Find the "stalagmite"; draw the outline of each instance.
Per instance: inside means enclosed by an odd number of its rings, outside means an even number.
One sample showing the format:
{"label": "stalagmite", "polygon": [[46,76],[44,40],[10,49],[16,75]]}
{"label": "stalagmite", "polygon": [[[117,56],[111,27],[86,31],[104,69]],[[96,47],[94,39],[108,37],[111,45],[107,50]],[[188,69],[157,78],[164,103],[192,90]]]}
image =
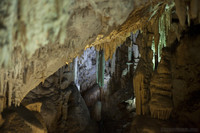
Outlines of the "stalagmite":
{"label": "stalagmite", "polygon": [[157,71],[158,72],[154,72],[154,74],[152,78],[150,83],[150,87],[151,99],[149,104],[151,115],[154,118],[156,118],[165,120],[169,118],[171,114],[171,112],[173,108],[172,97],[172,93],[171,88],[172,90],[171,79],[171,72],[169,66],[170,66],[170,62],[169,57],[165,56],[168,55],[168,56],[170,55],[169,51],[170,52],[167,48],[163,48],[163,53],[161,61],[158,66]]}
{"label": "stalagmite", "polygon": [[101,101],[97,101],[95,105],[94,106],[94,110],[93,114],[94,112],[93,116],[96,121],[100,121],[101,119],[101,113],[102,105]]}
{"label": "stalagmite", "polygon": [[141,97],[142,93],[141,95],[142,92],[141,91],[144,87],[143,83],[144,75],[142,73],[138,73],[134,78],[133,80],[134,90],[136,98],[136,114],[141,115],[142,113],[142,95]]}

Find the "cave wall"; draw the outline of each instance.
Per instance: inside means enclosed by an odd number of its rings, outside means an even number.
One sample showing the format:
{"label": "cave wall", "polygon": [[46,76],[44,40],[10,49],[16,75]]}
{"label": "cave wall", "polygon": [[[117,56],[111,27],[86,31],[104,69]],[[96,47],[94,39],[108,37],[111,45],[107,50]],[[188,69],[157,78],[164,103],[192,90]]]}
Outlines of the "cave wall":
{"label": "cave wall", "polygon": [[158,16],[154,12],[158,11],[162,12],[163,7],[170,1],[160,2],[156,0],[152,1],[148,0],[136,1],[138,0],[129,0],[125,1],[121,0],[117,1],[79,1],[62,1],[50,0],[43,2],[36,0],[30,2],[22,0],[16,1],[6,0],[2,0],[0,4],[1,10],[1,18],[0,16],[1,30],[0,39],[1,45],[1,56],[0,62],[1,66],[0,73],[1,73],[0,82],[1,103],[7,103],[2,105],[10,106],[12,104],[19,105],[24,96],[32,89],[65,64],[69,64],[77,55],[81,55],[84,49],[93,46],[98,50],[102,48],[105,50],[105,59],[111,58],[117,46],[121,44],[131,32],[141,27],[144,23],[148,23],[149,18],[153,17],[150,15]]}
{"label": "cave wall", "polygon": [[[177,5],[169,5],[165,7],[165,12],[159,16],[153,18],[154,23],[148,25],[142,29],[142,33],[139,38],[137,38],[142,61],[140,59],[138,70],[137,68],[133,80],[134,90],[136,94],[136,113],[140,115],[151,115],[151,117],[161,119],[168,119],[175,111],[178,115],[178,108],[182,107],[183,108],[182,104],[189,100],[195,92],[198,93],[199,89],[199,77],[198,79],[199,71],[198,67],[199,65],[199,59],[198,48],[199,40],[197,39],[199,35],[198,28],[199,26],[198,9],[192,7],[196,7],[198,5],[193,5],[194,1],[183,2],[178,0],[174,2]],[[196,107],[196,112],[198,112],[198,107]],[[199,120],[196,119],[197,124]],[[182,7],[179,6],[183,3]],[[195,9],[195,12],[191,11]],[[194,101],[198,103],[198,100]]]}
{"label": "cave wall", "polygon": [[[21,103],[22,106],[24,106],[30,110],[36,111],[39,112],[47,128],[48,132],[69,132],[74,133],[83,131],[89,125],[91,121],[89,111],[86,105],[84,100],[81,95],[80,92],[73,81],[73,66],[72,64],[70,65],[65,65],[53,74],[47,78],[44,82],[40,84],[28,93],[24,98]],[[38,106],[36,110],[32,107],[36,107],[40,102],[40,106]]]}
{"label": "cave wall", "polygon": [[80,86],[80,91],[81,93],[87,90],[88,89],[89,89],[97,82],[96,75],[96,55],[98,51],[96,51],[94,47],[93,47],[86,49],[83,54],[83,55],[78,58],[78,82]]}
{"label": "cave wall", "polygon": [[199,36],[200,38],[199,32],[195,32],[195,30],[199,30],[199,26],[192,29],[187,32],[184,36],[182,40],[176,45],[178,45],[172,58],[172,75],[173,79],[172,83],[173,87],[173,98],[174,106],[177,107],[185,100],[186,100],[190,93],[197,91],[197,93],[200,89],[200,76],[199,78],[200,70],[200,57],[199,52],[200,48],[199,43],[200,45],[200,41]]}
{"label": "cave wall", "polygon": [[200,101],[199,97],[200,91],[200,60],[200,56],[199,52],[200,48],[200,34],[199,29],[200,29],[199,25],[196,26],[192,26],[185,34],[184,33],[180,42],[176,43],[176,49],[172,55],[172,61],[173,63],[171,67],[172,72],[173,100],[174,108],[174,112],[173,117],[175,117],[187,124],[193,126],[200,127]]}
{"label": "cave wall", "polygon": [[[30,1],[18,0],[20,1],[5,0],[0,1],[1,17],[0,16],[1,27],[1,32],[0,36],[1,48],[0,62],[1,70],[1,94],[3,98],[7,90],[9,90],[9,99],[17,106],[23,98],[28,92],[67,62],[71,62],[73,58],[80,54],[86,46],[94,41],[98,34],[105,34],[110,32],[113,28],[118,26],[125,21],[132,10],[144,3],[131,0],[125,1],[120,0],[118,1],[79,1],[81,0],[61,1],[52,0],[44,1],[37,1],[39,0]],[[9,101],[8,107],[11,103]]]}
{"label": "cave wall", "polygon": [[[12,104],[19,105],[21,101],[27,93],[37,85],[42,82],[50,75],[54,73],[59,68],[65,64],[69,64],[77,55],[81,55],[83,49],[91,46],[95,46],[97,50],[101,49],[105,49],[105,58],[108,59],[113,55],[116,47],[122,43],[131,32],[141,28],[144,37],[140,47],[141,57],[150,64],[150,60],[156,55],[155,60],[159,59],[158,55],[162,55],[157,50],[161,51],[163,46],[171,47],[171,45],[175,40],[182,41],[181,35],[189,26],[198,24],[200,20],[199,2],[196,0],[191,0],[187,2],[179,0],[175,0],[176,7],[171,0],[162,2],[156,1],[151,2],[147,0],[140,1],[132,0],[124,1],[120,0],[116,1],[78,1],[58,1],[50,0],[41,2],[37,0],[33,1],[17,0],[19,1],[3,0],[0,3],[1,14],[0,19],[0,74],[0,99],[1,109]],[[193,55],[199,47],[194,44],[194,49],[181,42],[182,45],[178,46],[176,54],[177,58],[172,57],[172,76],[174,79],[172,84],[175,89],[173,91],[173,101],[175,106],[185,99],[190,91],[197,89],[199,78],[194,79],[190,77],[199,77],[198,69],[195,69],[198,65],[197,59],[199,59],[198,55]],[[153,35],[154,35],[155,51],[151,49]],[[188,72],[184,75],[178,73],[184,70]],[[179,83],[185,91],[179,93],[180,88]],[[162,46],[158,46],[159,38],[161,38]],[[173,19],[179,22],[170,23]],[[176,14],[170,11],[176,9]],[[158,25],[160,25],[161,33],[158,29]],[[187,49],[189,51],[181,53]],[[193,59],[188,61],[188,58]]]}

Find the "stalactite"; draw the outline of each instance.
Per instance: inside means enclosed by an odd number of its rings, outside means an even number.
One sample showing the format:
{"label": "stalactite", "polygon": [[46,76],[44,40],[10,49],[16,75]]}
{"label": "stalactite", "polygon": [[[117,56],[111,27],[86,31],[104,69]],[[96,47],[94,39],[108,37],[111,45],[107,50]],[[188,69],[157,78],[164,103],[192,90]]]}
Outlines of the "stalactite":
{"label": "stalactite", "polygon": [[165,21],[166,23],[166,18],[164,13],[159,19],[159,32],[160,36],[158,46],[158,62],[160,62],[161,58],[161,52],[163,47],[166,47],[166,26],[165,28],[166,24]]}
{"label": "stalactite", "polygon": [[134,64],[131,62],[132,58],[132,51],[133,53],[132,48],[132,43],[131,46],[128,47],[128,64],[127,62],[128,68],[128,74],[130,71],[130,65]]}
{"label": "stalactite", "polygon": [[171,5],[169,5],[167,4],[165,8],[165,12],[163,13],[165,13],[166,21],[166,36],[168,36],[168,31],[170,30],[171,26],[171,19],[172,9],[175,5],[174,1]]}
{"label": "stalactite", "polygon": [[165,12],[157,19],[155,19],[154,28],[154,35],[151,48],[153,51],[154,55],[153,59],[155,62],[153,68],[154,69],[156,69],[158,65],[158,61],[159,63],[161,59],[162,49],[162,48],[167,46],[167,41],[166,39],[171,26],[171,11],[175,4],[173,3],[169,5],[167,4],[165,7]]}
{"label": "stalactite", "polygon": [[133,66],[133,70],[135,71],[137,67],[139,60],[139,52],[138,45],[136,45],[136,39],[139,33],[139,29],[135,34],[133,33],[131,33],[131,39],[132,49],[134,61]]}
{"label": "stalactite", "polygon": [[98,55],[97,58],[97,64],[98,62],[97,67],[97,82],[101,88],[102,87],[104,86],[104,76],[105,64],[104,51],[102,50],[100,50]]}
{"label": "stalactite", "polygon": [[116,52],[114,52],[111,62],[111,73],[112,75],[115,71],[115,67],[116,59]]}
{"label": "stalactite", "polygon": [[198,14],[199,2],[200,4],[199,0],[191,0],[190,3],[190,9],[191,19],[194,19],[198,17]]}
{"label": "stalactite", "polygon": [[160,27],[159,23],[159,19],[157,19],[155,20],[154,29],[154,37],[155,51],[155,67],[154,68],[156,69],[158,65],[158,52],[159,54],[158,49],[160,36],[159,31],[159,27]]}
{"label": "stalactite", "polygon": [[186,11],[185,2],[184,2],[181,0],[175,0],[176,9],[176,13],[179,19],[181,26],[185,27],[186,13]]}
{"label": "stalactite", "polygon": [[117,48],[116,53],[116,63],[115,67],[116,65],[115,72],[116,81],[120,81],[119,80],[121,76],[121,65],[119,63],[121,60],[121,56],[119,48]]}
{"label": "stalactite", "polygon": [[77,60],[78,62],[78,58],[77,56],[74,60],[74,70],[73,68],[74,72],[73,70],[74,74],[74,82],[76,85],[79,91],[80,91],[80,85],[78,83],[78,64]]}
{"label": "stalactite", "polygon": [[187,21],[189,27],[190,25],[190,12],[189,5],[187,5],[186,7],[187,17]]}
{"label": "stalactite", "polygon": [[12,96],[13,84],[11,79],[8,83],[8,106],[11,106],[12,100]]}
{"label": "stalactite", "polygon": [[0,84],[1,89],[0,87],[0,92],[3,96],[4,88],[4,78],[2,72],[0,75],[1,76],[0,78],[0,82],[1,86]]}
{"label": "stalactite", "polygon": [[153,70],[155,70],[155,45],[154,38],[153,36],[151,48],[153,52],[153,57],[152,61],[153,65]]}

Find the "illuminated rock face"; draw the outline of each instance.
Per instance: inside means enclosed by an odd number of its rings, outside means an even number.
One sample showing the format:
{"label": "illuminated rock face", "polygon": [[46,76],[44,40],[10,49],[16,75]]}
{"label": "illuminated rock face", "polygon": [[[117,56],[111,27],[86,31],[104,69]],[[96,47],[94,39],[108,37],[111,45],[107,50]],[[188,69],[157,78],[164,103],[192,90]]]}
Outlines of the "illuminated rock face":
{"label": "illuminated rock face", "polygon": [[154,73],[150,83],[150,87],[151,99],[149,104],[150,108],[151,116],[154,118],[162,119],[164,120],[169,118],[173,108],[172,93],[172,87],[171,74],[170,65],[171,67],[170,61],[171,57],[170,56],[171,54],[169,50],[170,49],[164,48],[162,54],[161,62],[159,64],[157,69],[157,73]]}
{"label": "illuminated rock face", "polygon": [[[27,109],[40,112],[41,115],[47,128],[48,132],[68,132],[75,133],[80,132],[86,129],[86,126],[89,126],[90,121],[91,121],[89,112],[84,100],[81,95],[76,86],[70,81],[70,77],[72,77],[70,70],[65,66],[61,68],[55,73],[49,77],[42,83],[28,93],[24,99],[22,100],[21,104],[25,106]],[[69,84],[63,88],[63,84],[67,84],[65,83]],[[70,84],[66,83],[68,82],[72,83]]]}
{"label": "illuminated rock face", "polygon": [[90,44],[94,41],[98,34],[107,34],[114,28],[123,23],[134,8],[138,7],[142,4],[146,4],[143,1],[139,2],[132,0],[110,0],[112,1],[86,0],[51,0],[43,1],[35,0],[31,1],[21,0],[17,1],[9,0],[2,0],[0,3],[0,9],[1,13],[0,18],[0,68],[1,77],[0,75],[1,82],[0,93],[4,96],[7,90],[10,96],[6,96],[10,106],[12,101],[17,106],[23,98],[28,92],[67,62],[71,62],[73,58],[82,53],[87,44]]}
{"label": "illuminated rock face", "polygon": [[[115,47],[123,42],[130,33],[132,31],[142,27],[144,21],[146,23],[153,11],[151,7],[156,5],[159,1],[155,1],[155,3],[150,3],[150,0],[125,0],[108,0],[110,1],[102,0],[103,1],[95,0],[70,0],[66,1],[62,0],[52,0],[42,1],[36,0],[32,1],[18,0],[20,1],[6,0],[2,0],[0,3],[0,9],[1,13],[0,20],[0,82],[0,95],[5,96],[7,102],[6,106],[10,106],[12,102],[13,104],[18,105],[25,95],[32,89],[65,64],[71,62],[73,58],[82,53],[85,47],[96,45],[96,49],[105,48],[105,58],[107,59],[111,57],[115,50]],[[162,5],[160,9],[164,6]]]}
{"label": "illuminated rock face", "polygon": [[[186,3],[179,0],[175,0],[176,12],[179,22],[171,23],[172,17],[175,13],[170,10],[175,8],[173,2],[169,1],[169,6],[166,1],[159,3],[159,0],[155,0],[153,4],[148,0],[136,1],[138,0],[101,0],[70,0],[66,1],[62,0],[49,0],[43,1],[35,0],[31,1],[21,0],[16,1],[12,0],[1,0],[0,3],[0,96],[0,112],[6,107],[12,104],[18,105],[27,93],[40,83],[44,82],[44,86],[50,85],[44,81],[48,76],[52,74],[66,63],[70,63],[75,56],[81,55],[84,49],[90,46],[95,46],[97,50],[105,49],[105,59],[111,58],[114,52],[116,47],[120,45],[132,31],[139,29],[143,31],[142,43],[138,44],[142,58],[139,67],[133,80],[136,96],[137,114],[148,114],[150,110],[153,117],[164,119],[168,118],[172,109],[172,100],[176,108],[182,102],[189,92],[198,89],[199,83],[198,78],[193,81],[194,77],[199,77],[199,70],[192,67],[199,68],[199,63],[195,60],[200,60],[198,56],[192,53],[198,53],[198,46],[191,44],[197,49],[190,49],[192,46],[182,45],[176,49],[175,57],[173,57],[172,74],[173,79],[166,83],[158,82],[164,73],[165,75],[164,79],[168,79],[171,72],[166,66],[162,64],[162,58],[160,61],[161,51],[163,47],[170,47],[175,40],[181,41],[181,34],[189,24],[191,19],[194,24],[199,24],[200,12],[198,8],[199,4],[198,0],[191,0]],[[152,78],[150,83],[151,74],[153,66],[152,61],[153,57],[158,66],[157,71],[160,74]],[[64,82],[61,89],[68,86],[68,82]],[[165,86],[168,90],[162,90],[157,88]],[[171,97],[166,99],[159,94]],[[156,45],[152,48],[152,39]],[[192,78],[192,85],[187,86]],[[173,85],[173,91],[171,92],[171,85]],[[177,73],[181,73],[178,77],[176,77]],[[186,50],[190,51],[183,54]],[[195,58],[194,61],[189,59]],[[188,70],[185,74],[184,70]]]}

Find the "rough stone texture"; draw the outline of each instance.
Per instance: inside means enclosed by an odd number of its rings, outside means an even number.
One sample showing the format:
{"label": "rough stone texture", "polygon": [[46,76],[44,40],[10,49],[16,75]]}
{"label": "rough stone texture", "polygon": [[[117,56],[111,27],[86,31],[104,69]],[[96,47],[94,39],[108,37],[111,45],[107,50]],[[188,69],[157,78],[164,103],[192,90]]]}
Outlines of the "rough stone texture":
{"label": "rough stone texture", "polygon": [[[132,57],[130,61],[128,61],[128,46],[131,46],[131,42],[129,37],[125,43],[116,49],[115,58],[113,67],[115,67],[114,71],[111,75],[110,79],[106,88],[104,87],[101,92],[102,92],[101,96],[102,108],[102,121],[105,122],[105,127],[107,132],[122,132],[123,128],[124,128],[123,125],[127,124],[132,116],[133,116],[133,110],[131,110],[127,109],[129,105],[128,105],[127,101],[133,99],[133,90],[132,79],[133,75],[132,74],[133,70],[133,66],[134,65],[130,66],[130,71],[128,72],[127,70],[127,74],[123,75],[123,70],[126,70],[128,66],[126,62],[133,63],[134,61]],[[109,65],[105,67],[109,69]],[[109,73],[112,71],[108,69]]]}
{"label": "rough stone texture", "polygon": [[100,89],[98,84],[95,84],[91,87],[93,88],[90,88],[82,94],[83,97],[85,101],[87,106],[90,107],[94,105],[100,98]]}
{"label": "rough stone texture", "polygon": [[150,87],[151,99],[149,104],[150,108],[151,115],[153,118],[164,119],[162,120],[169,119],[170,116],[173,108],[172,95],[172,88],[171,73],[170,69],[171,63],[170,59],[171,55],[170,48],[163,48],[162,51],[163,51],[162,54],[161,61],[158,65],[157,71],[155,71],[150,83]]}
{"label": "rough stone texture", "polygon": [[[172,12],[167,12],[167,6],[172,0],[159,2],[159,0],[152,1],[148,0],[137,1],[131,0],[94,1],[90,0],[62,1],[54,0],[40,1],[36,0],[32,1],[18,0],[19,1],[5,0],[1,0],[0,5],[0,67],[0,103],[1,111],[12,103],[18,105],[27,93],[41,82],[40,86],[43,90],[38,89],[35,93],[33,90],[33,97],[41,98],[43,94],[47,95],[52,98],[43,105],[45,111],[49,111],[46,116],[46,122],[49,127],[55,127],[52,123],[58,119],[58,115],[62,113],[64,122],[68,116],[64,110],[66,109],[69,96],[72,92],[66,93],[65,89],[69,84],[69,80],[65,82],[57,77],[59,72],[45,82],[45,79],[66,63],[69,64],[75,56],[80,55],[83,49],[95,45],[97,50],[104,48],[106,59],[110,58],[114,52],[116,47],[122,43],[131,32],[137,29],[142,29],[143,35],[139,47],[142,60],[140,66],[143,66],[137,70],[134,82],[136,90],[136,102],[141,101],[137,105],[139,113],[148,114],[149,88],[149,82],[152,66],[151,61],[154,56],[151,49],[152,41],[154,37],[156,53],[157,59],[163,46],[158,46],[160,32],[161,42],[170,46],[174,47],[174,57],[172,57],[172,79],[173,91],[171,95],[170,88],[171,88],[170,79],[165,75],[170,75],[170,70],[162,60],[157,70],[159,74],[152,79],[151,86],[155,85],[151,89],[151,100],[159,103],[163,100],[162,108],[171,107],[167,105],[172,99],[160,96],[164,95],[170,98],[173,94],[173,102],[176,108],[192,93],[199,90],[199,59],[199,34],[195,28],[199,30],[199,26],[188,28],[196,32],[187,31],[187,26],[199,24],[200,17],[199,4],[197,0],[184,1],[176,0],[176,13],[179,19],[180,25],[176,22],[171,25],[172,17]],[[67,71],[63,77],[69,78],[72,73]],[[183,30],[189,33],[188,37],[180,34]],[[180,42],[175,46],[171,44],[176,41],[176,36]],[[173,35],[177,35],[166,42],[165,38],[169,38]],[[168,32],[170,25],[174,33]],[[188,113],[184,113],[189,117],[195,117]],[[55,105],[54,100],[62,101]],[[120,71],[117,78],[122,76]],[[159,89],[164,87],[168,91]],[[122,78],[119,82],[125,83]],[[193,112],[198,115],[198,110]],[[156,108],[161,104],[156,104]],[[198,118],[194,121],[199,122]],[[164,10],[167,13],[163,15]],[[166,76],[163,81],[163,75]],[[159,119],[159,113],[156,113]],[[130,15],[128,14],[135,9]],[[173,17],[173,21],[177,21]],[[152,27],[156,28],[153,31]],[[83,124],[83,127],[87,126]],[[63,98],[63,100],[58,99]]]}
{"label": "rough stone texture", "polygon": [[70,133],[75,133],[84,131],[88,125],[89,125],[91,120],[90,121],[90,116],[89,111],[80,93],[75,85],[71,85],[67,88],[72,91],[72,92],[69,98],[68,105],[67,113],[67,117],[66,121],[61,121],[59,122],[63,124],[60,124],[57,130],[58,131],[62,131]]}
{"label": "rough stone texture", "polygon": [[80,85],[80,91],[81,93],[85,91],[87,91],[87,89],[92,88],[93,85],[97,82],[96,77],[96,52],[97,52],[94,47],[92,47],[87,49],[86,49],[83,54],[83,55],[78,58],[78,82]]}
{"label": "rough stone texture", "polygon": [[[113,53],[115,49],[101,41],[98,40],[103,38],[103,40],[110,43],[114,46],[116,46],[122,42],[128,35],[132,31],[137,29],[147,22],[150,16],[155,11],[151,9],[160,1],[140,0],[116,0],[107,1],[105,0],[101,1],[83,0],[84,1],[76,0],[65,1],[63,0],[59,1],[55,0],[39,1],[38,0],[30,1],[21,0],[17,1],[7,0],[2,0],[0,3],[1,10],[0,23],[1,52],[0,59],[1,87],[0,92],[5,96],[7,92],[6,98],[8,105],[5,106],[10,106],[12,102],[16,105],[18,105],[26,94],[37,85],[42,82],[49,76],[66,63],[71,62],[73,58],[82,53],[84,48],[89,46],[101,44],[106,50],[106,59]],[[160,12],[166,3],[164,1],[158,9]],[[109,37],[108,35],[112,30],[121,25],[121,28],[112,32]],[[129,17],[129,20],[122,24],[128,17],[128,15],[134,10]]]}
{"label": "rough stone texture", "polygon": [[143,116],[136,116],[131,125],[131,133],[154,133],[165,132],[172,133],[176,131],[172,131],[169,129],[173,128],[171,129],[175,128],[176,124],[175,126],[176,123],[171,121],[166,121],[150,118]]}
{"label": "rough stone texture", "polygon": [[[149,86],[149,80],[151,76],[151,71],[152,70],[148,68],[148,64],[146,67],[147,68],[143,67],[140,66],[145,64],[143,60],[144,59],[140,59],[138,66],[138,69],[136,69],[136,72],[134,76],[133,81],[134,91],[136,99],[136,112],[138,115],[142,115],[142,114],[144,115],[149,114],[149,108],[148,104],[150,97],[149,93],[150,93],[148,86]],[[149,69],[150,71],[148,71]]]}
{"label": "rough stone texture", "polygon": [[[57,129],[58,125],[58,122],[61,118],[64,122],[67,118],[68,100],[71,93],[71,91],[66,89],[70,83],[71,81],[70,77],[73,77],[73,72],[68,69],[71,67],[66,65],[61,68],[55,73],[49,77],[42,83],[36,87],[36,88],[29,92],[25,98],[23,99],[22,104],[30,107],[30,105],[37,105],[37,103],[41,103],[40,113],[42,116],[44,120],[48,130],[48,132],[53,132]],[[63,86],[67,86],[64,89]]]}
{"label": "rough stone texture", "polygon": [[200,89],[199,87],[200,85],[200,76],[199,78],[200,70],[200,57],[199,53],[200,45],[199,47],[200,41],[199,37],[199,32],[194,32],[199,30],[199,26],[196,27],[193,27],[193,31],[191,30],[188,31],[188,35],[187,33],[185,34],[183,39],[177,44],[177,48],[174,54],[173,55],[172,74],[173,79],[172,83],[173,89],[173,98],[174,106],[176,107],[181,104],[187,98],[189,94]]}
{"label": "rough stone texture", "polygon": [[33,103],[26,106],[26,108],[32,111],[42,112],[41,111],[41,109],[42,103],[38,102],[37,103]]}
{"label": "rough stone texture", "polygon": [[139,34],[137,40],[136,38],[136,43],[137,43],[139,48],[139,52],[141,55],[138,65],[134,73],[133,82],[133,87],[136,99],[136,114],[139,115],[145,115],[149,114],[149,107],[148,103],[150,99],[150,88],[149,90],[150,80],[152,75],[153,69],[153,65],[152,61],[153,55],[152,51],[149,45],[148,46],[149,40],[150,37],[145,30],[142,34]]}
{"label": "rough stone texture", "polygon": [[27,132],[34,133],[47,133],[46,125],[44,123],[43,119],[39,113],[37,112],[31,111],[26,108],[22,106],[21,106],[17,108],[13,108],[7,109],[2,113],[5,121],[0,129],[2,133],[14,132],[17,133],[23,133]]}
{"label": "rough stone texture", "polygon": [[135,6],[133,6],[135,0],[129,0],[125,1],[121,0],[115,1],[99,1],[83,0],[85,1],[75,0],[65,1],[63,0],[59,1],[55,0],[41,1],[36,0],[32,1],[27,1],[21,0],[17,1],[7,0],[2,0],[0,4],[1,14],[0,20],[1,26],[1,36],[0,34],[1,50],[0,60],[1,68],[1,93],[5,94],[7,86],[5,82],[9,81],[9,93],[13,94],[16,97],[8,98],[10,103],[12,101],[17,105],[29,91],[67,62],[71,62],[74,57],[81,54],[86,45],[91,43],[100,33],[104,34],[107,33],[115,27],[123,23]]}
{"label": "rough stone texture", "polygon": [[[38,110],[43,118],[48,130],[48,132],[64,132],[75,133],[84,131],[88,125],[92,123],[91,122],[90,115],[87,107],[80,93],[75,85],[73,84],[68,85],[64,88],[61,87],[67,82],[71,81],[70,79],[73,75],[73,73],[68,69],[67,65],[66,65],[61,68],[55,73],[49,77],[42,83],[36,87],[36,88],[29,92],[27,96],[23,99],[22,103],[24,106],[25,104],[28,109],[33,110]],[[89,128],[91,132],[95,132],[95,124],[92,124],[92,127]],[[38,108],[38,103],[41,107],[41,109]]]}

